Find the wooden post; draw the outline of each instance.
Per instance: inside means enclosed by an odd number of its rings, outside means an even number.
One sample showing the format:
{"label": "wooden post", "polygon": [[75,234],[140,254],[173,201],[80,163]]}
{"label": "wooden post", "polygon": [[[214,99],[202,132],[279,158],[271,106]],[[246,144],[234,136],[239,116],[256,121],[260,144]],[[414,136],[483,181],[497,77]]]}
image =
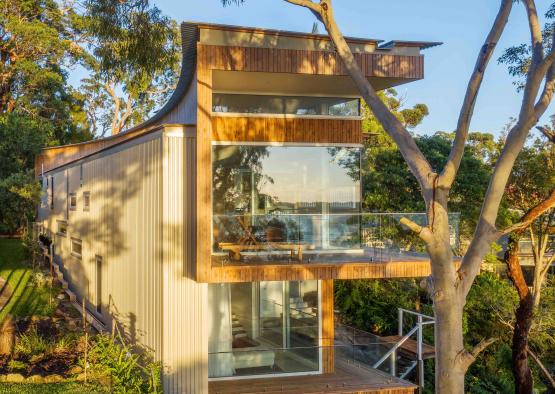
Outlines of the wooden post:
{"label": "wooden post", "polygon": [[49,305],[53,304],[52,303],[52,292],[54,276],[53,275],[53,245],[54,244],[50,243],[49,248],[49,258],[50,270],[51,278],[50,282],[49,301]]}
{"label": "wooden post", "polygon": [[83,297],[82,302],[82,306],[83,326],[83,330],[85,335],[85,339],[84,360],[84,380],[85,384],[87,383],[87,379],[88,357],[88,333],[86,325],[86,310],[85,306],[86,302],[85,297]]}

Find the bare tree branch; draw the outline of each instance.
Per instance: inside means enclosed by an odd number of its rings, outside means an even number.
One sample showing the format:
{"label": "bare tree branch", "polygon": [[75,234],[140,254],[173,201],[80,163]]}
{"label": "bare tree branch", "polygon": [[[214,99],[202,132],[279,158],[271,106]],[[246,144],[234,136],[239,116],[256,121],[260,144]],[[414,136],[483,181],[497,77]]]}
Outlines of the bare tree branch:
{"label": "bare tree branch", "polygon": [[319,13],[321,12],[320,8],[320,4],[318,4],[310,0],[284,0],[289,3],[300,6],[308,8],[313,11]]}
{"label": "bare tree branch", "polygon": [[331,0],[320,0],[319,4],[306,0],[284,0],[289,3],[305,7],[318,15],[324,24],[332,41],[344,63],[345,67],[362,96],[376,117],[390,136],[394,140],[411,171],[417,179],[423,192],[431,194],[432,182],[434,175],[433,170],[408,131],[380,99],[373,87],[362,72],[340,30],[335,20],[332,9]]}
{"label": "bare tree branch", "polygon": [[484,76],[486,68],[497,44],[506,26],[512,8],[513,0],[503,0],[497,15],[490,31],[478,55],[474,69],[469,81],[463,103],[460,112],[452,148],[446,164],[440,176],[439,183],[440,187],[450,187],[453,183],[461,162],[476,101]]}
{"label": "bare tree branch", "polygon": [[424,242],[428,243],[433,241],[433,236],[432,232],[429,227],[423,227],[407,218],[405,217],[400,219],[400,223],[408,228],[419,236]]}
{"label": "bare tree branch", "polygon": [[520,222],[508,227],[503,230],[498,232],[499,236],[511,233],[512,232],[522,230],[528,228],[536,219],[549,210],[555,207],[555,189],[553,189],[548,197],[528,211],[522,218]]}
{"label": "bare tree branch", "polygon": [[544,126],[537,126],[536,128],[541,132],[544,134],[544,135],[550,142],[555,143],[555,131],[551,130]]}
{"label": "bare tree branch", "polygon": [[524,3],[526,9],[528,20],[529,28],[531,36],[531,40],[533,51],[533,63],[537,64],[543,60],[543,38],[542,31],[537,12],[537,9],[534,0],[525,0]]}
{"label": "bare tree branch", "polygon": [[482,340],[470,351],[465,351],[461,356],[461,362],[463,367],[465,371],[475,361],[479,354],[485,350],[488,347],[498,340],[498,338],[491,338]]}
{"label": "bare tree branch", "polygon": [[555,380],[553,377],[546,368],[538,357],[528,348],[527,351],[528,353],[541,370],[544,376],[549,382],[551,386],[551,387],[555,389]]}

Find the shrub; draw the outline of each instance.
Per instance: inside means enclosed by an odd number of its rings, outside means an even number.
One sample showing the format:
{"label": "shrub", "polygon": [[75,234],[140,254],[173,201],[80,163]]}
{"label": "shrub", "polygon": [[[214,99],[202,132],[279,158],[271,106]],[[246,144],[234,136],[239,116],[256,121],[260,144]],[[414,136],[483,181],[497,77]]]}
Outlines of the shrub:
{"label": "shrub", "polygon": [[131,392],[148,393],[161,393],[161,367],[159,363],[153,362],[148,352],[143,351],[135,346],[128,345],[120,336],[118,341],[108,335],[100,334],[94,337],[89,353],[88,363],[94,371],[110,376],[112,380],[112,388],[114,392],[123,393]]}
{"label": "shrub", "polygon": [[21,335],[15,347],[15,352],[19,355],[27,356],[31,356],[40,355],[48,350],[50,346],[50,343],[38,334],[37,330],[33,327],[28,331],[26,333]]}
{"label": "shrub", "polygon": [[16,360],[10,360],[7,365],[7,369],[11,372],[21,372],[26,370],[26,363]]}
{"label": "shrub", "polygon": [[33,284],[39,288],[43,288],[44,287],[49,283],[49,279],[47,275],[40,271],[36,270],[32,273],[31,281]]}

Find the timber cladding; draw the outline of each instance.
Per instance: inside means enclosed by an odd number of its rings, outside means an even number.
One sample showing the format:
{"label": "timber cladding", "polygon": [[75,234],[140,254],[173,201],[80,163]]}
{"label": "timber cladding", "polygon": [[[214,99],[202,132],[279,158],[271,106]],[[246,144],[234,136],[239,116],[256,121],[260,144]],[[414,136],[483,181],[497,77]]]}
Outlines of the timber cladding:
{"label": "timber cladding", "polygon": [[[389,277],[388,264],[340,265],[296,266],[212,267],[211,255],[212,223],[212,157],[212,141],[330,143],[362,143],[362,125],[360,120],[291,118],[283,117],[224,117],[212,116],[213,70],[228,71],[259,72],[339,76],[348,74],[336,52],[272,48],[205,45],[197,42],[197,227],[196,250],[197,262],[196,279],[200,282],[228,282],[270,280],[373,278]],[[408,56],[377,53],[356,53],[355,59],[367,77],[419,79],[423,77],[423,56]],[[414,264],[411,268],[398,266],[398,272],[390,277],[427,276],[430,269],[426,262]]]}
{"label": "timber cladding", "polygon": [[285,280],[290,281],[324,279],[357,279],[406,278],[425,277],[431,275],[430,260],[414,260],[383,262],[353,263],[339,263],[319,264],[311,263],[303,264],[259,265],[241,265],[213,266],[208,276],[198,279],[202,281],[218,283]]}
{"label": "timber cladding", "polygon": [[363,139],[361,120],[308,119],[298,118],[227,117],[212,117],[212,140],[219,141],[252,141],[275,142],[324,143],[346,143],[361,144]]}
{"label": "timber cladding", "polygon": [[[206,45],[197,45],[199,63],[208,69],[215,70],[259,72],[308,74],[315,75],[347,75],[347,72],[337,52],[251,47],[241,47]],[[423,78],[424,72],[423,55],[413,56],[384,54],[380,53],[371,53],[365,54],[355,53],[354,57],[361,69],[367,77],[383,77],[417,79]]]}

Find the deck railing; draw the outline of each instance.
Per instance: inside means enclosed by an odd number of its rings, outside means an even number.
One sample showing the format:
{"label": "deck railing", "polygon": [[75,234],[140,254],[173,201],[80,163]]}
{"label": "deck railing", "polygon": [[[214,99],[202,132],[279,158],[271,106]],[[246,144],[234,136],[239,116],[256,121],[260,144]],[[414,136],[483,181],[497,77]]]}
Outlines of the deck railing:
{"label": "deck railing", "polygon": [[[213,262],[217,265],[249,263],[285,264],[322,262],[329,263],[391,261],[424,256],[424,245],[418,237],[400,222],[403,217],[424,226],[428,223],[425,213],[327,213],[323,214],[297,213],[273,213],[271,214],[237,214],[213,215]],[[451,244],[454,249],[458,247],[459,231],[459,213],[451,213],[450,217],[451,229]]]}

